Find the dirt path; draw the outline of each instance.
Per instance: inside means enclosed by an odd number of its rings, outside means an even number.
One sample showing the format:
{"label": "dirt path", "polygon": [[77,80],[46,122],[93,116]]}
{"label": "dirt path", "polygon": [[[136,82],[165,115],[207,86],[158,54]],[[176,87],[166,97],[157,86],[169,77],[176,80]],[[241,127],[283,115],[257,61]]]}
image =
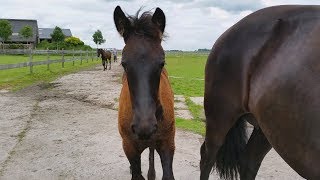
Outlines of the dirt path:
{"label": "dirt path", "polygon": [[[119,65],[113,65],[113,70],[103,72],[101,67],[65,76],[49,84],[43,84],[27,88],[17,93],[0,93],[0,179],[113,179],[130,179],[129,164],[122,150],[121,141],[117,128],[117,113],[116,109],[117,99],[121,87],[120,78],[121,69]],[[202,140],[201,136],[188,132],[178,130],[176,136],[176,151],[174,161],[174,172],[176,179],[187,180],[199,179],[199,150]],[[272,150],[267,156],[261,167],[257,179],[302,179]],[[143,172],[145,177],[147,170],[147,150],[142,155]],[[157,154],[156,163],[157,179],[161,179],[162,172],[159,158]],[[217,176],[213,173],[211,179],[217,179]]]}

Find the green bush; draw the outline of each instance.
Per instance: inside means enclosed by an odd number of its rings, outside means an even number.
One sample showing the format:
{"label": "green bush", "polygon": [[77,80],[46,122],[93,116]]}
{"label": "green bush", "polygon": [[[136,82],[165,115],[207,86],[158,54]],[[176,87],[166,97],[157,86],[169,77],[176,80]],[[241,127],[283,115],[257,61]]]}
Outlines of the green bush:
{"label": "green bush", "polygon": [[77,45],[72,44],[70,41],[57,42],[53,42],[51,43],[45,40],[44,40],[37,45],[37,49],[44,49],[55,50],[57,49],[62,50],[60,49],[71,50],[73,49],[78,50],[90,50],[93,48],[89,47],[91,46],[85,45],[80,39],[81,43]]}
{"label": "green bush", "polygon": [[79,38],[72,36],[73,37],[69,37],[64,40],[67,44],[75,46],[80,45],[84,45],[84,42],[79,39]]}

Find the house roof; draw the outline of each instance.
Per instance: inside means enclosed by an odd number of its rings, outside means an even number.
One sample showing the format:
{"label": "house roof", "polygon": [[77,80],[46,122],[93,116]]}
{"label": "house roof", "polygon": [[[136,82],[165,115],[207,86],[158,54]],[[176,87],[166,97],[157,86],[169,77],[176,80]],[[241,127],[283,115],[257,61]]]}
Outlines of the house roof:
{"label": "house roof", "polygon": [[[9,38],[9,41],[12,42],[37,42],[38,32],[38,27],[37,20],[23,19],[4,19],[9,21],[12,27],[12,34]],[[28,25],[32,27],[33,32],[33,36],[27,39],[24,38],[19,35],[20,30],[27,25]],[[4,20],[2,19],[0,19],[0,20]]]}
{"label": "house roof", "polygon": [[[51,39],[51,34],[53,33],[54,29],[55,28],[39,28],[39,39]],[[67,37],[71,37],[72,35],[71,30],[69,29],[62,29],[63,34]]]}

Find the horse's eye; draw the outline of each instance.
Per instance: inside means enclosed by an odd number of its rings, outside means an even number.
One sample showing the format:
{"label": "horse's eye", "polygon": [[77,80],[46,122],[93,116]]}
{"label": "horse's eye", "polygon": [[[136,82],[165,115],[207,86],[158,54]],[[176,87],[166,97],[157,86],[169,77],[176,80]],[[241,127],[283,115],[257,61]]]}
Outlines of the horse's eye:
{"label": "horse's eye", "polygon": [[161,62],[160,65],[161,68],[163,68],[165,64],[165,62]]}

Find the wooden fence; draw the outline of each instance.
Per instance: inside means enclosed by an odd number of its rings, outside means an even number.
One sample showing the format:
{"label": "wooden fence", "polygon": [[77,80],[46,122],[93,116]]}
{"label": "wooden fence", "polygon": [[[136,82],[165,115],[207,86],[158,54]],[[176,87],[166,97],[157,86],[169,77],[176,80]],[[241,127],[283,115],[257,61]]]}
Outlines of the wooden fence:
{"label": "wooden fence", "polygon": [[[30,68],[30,73],[33,73],[33,66],[46,65],[48,70],[50,69],[50,64],[56,63],[60,63],[62,64],[62,68],[64,68],[64,63],[67,62],[73,62],[73,67],[75,62],[76,61],[80,61],[80,65],[85,59],[87,63],[89,59],[94,60],[94,56],[98,60],[97,56],[96,55],[96,51],[91,51],[59,50],[43,50],[21,49],[12,49],[8,50],[8,49],[0,50],[1,55],[2,54],[11,55],[27,55],[29,56],[29,60],[28,62],[13,64],[4,64],[0,65],[0,70],[4,70],[17,68],[28,67]],[[33,56],[35,55],[46,55],[46,60],[40,61],[33,61]],[[50,55],[61,56],[61,59],[56,59],[52,60],[50,59]]]}

